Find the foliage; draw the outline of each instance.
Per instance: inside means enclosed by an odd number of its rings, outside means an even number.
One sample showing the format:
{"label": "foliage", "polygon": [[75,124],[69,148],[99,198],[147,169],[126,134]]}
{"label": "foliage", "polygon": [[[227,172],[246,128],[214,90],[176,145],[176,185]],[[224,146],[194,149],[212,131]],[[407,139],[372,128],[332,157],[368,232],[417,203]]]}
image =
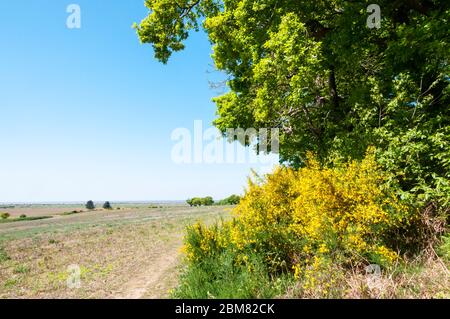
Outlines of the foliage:
{"label": "foliage", "polygon": [[419,222],[417,210],[404,205],[392,191],[388,183],[390,177],[380,169],[375,160],[375,153],[372,148],[362,161],[352,161],[345,163],[336,162],[333,167],[321,167],[317,159],[310,154],[306,166],[298,170],[281,166],[265,177],[250,181],[246,193],[234,211],[235,218],[231,221],[224,222],[207,227],[201,224],[196,224],[188,228],[185,240],[185,251],[189,266],[187,271],[198,274],[204,263],[213,263],[224,256],[233,256],[234,265],[238,268],[242,266],[253,268],[254,259],[261,261],[269,277],[289,274],[305,282],[306,287],[312,288],[319,283],[331,285],[333,279],[331,275],[321,282],[321,276],[337,264],[347,267],[362,266],[374,263],[388,267],[401,258],[403,252],[401,242],[412,239],[401,237],[405,227],[411,227]]}
{"label": "foliage", "polygon": [[103,205],[103,209],[112,209],[112,207],[109,201],[106,201]]}
{"label": "foliage", "polygon": [[1,213],[0,216],[2,219],[8,219],[10,216],[10,214],[5,212],[6,213]]}
{"label": "foliage", "polygon": [[449,30],[450,2],[442,0],[378,1],[381,10],[382,20],[380,29],[369,29],[366,24],[368,14],[366,8],[371,2],[366,0],[346,1],[210,0],[148,0],[144,3],[150,10],[149,14],[136,28],[141,42],[153,44],[156,58],[165,63],[173,52],[182,50],[189,31],[203,27],[212,43],[215,66],[227,74],[229,91],[215,99],[218,117],[214,123],[225,135],[227,128],[248,128],[279,127],[281,132],[280,153],[282,160],[296,167],[304,166],[308,150],[317,153],[322,164],[336,158],[348,158],[361,159],[368,145],[377,145],[379,162],[398,181],[404,196],[419,206],[432,202],[439,203],[439,207],[448,207],[450,202],[450,99]]}
{"label": "foliage", "polygon": [[239,204],[241,197],[238,195],[233,194],[228,197],[221,200],[216,203],[218,205],[235,205]]}
{"label": "foliage", "polygon": [[228,251],[214,257],[207,258],[198,263],[193,263],[181,276],[181,285],[173,292],[173,297],[178,298],[192,298],[196,299],[203,298],[271,298],[279,295],[284,292],[289,282],[288,277],[282,277],[274,280],[268,273],[265,265],[256,254],[250,258],[247,265],[237,264],[236,265],[234,255]]}
{"label": "foliage", "polygon": [[95,209],[95,205],[93,201],[91,200],[89,200],[86,204],[86,206],[85,204],[86,209],[91,210]]}
{"label": "foliage", "polygon": [[23,219],[28,217],[25,215],[27,214],[21,214],[19,218]]}
{"label": "foliage", "polygon": [[236,251],[230,248],[229,228],[230,224],[222,222],[208,228],[200,222],[188,227],[186,232],[184,249],[189,263],[188,267],[181,276],[181,284],[175,291],[173,296],[179,298],[271,298],[283,292],[288,282],[288,278],[281,278],[275,279],[270,276],[266,265],[259,255],[253,254],[245,258],[245,263],[237,262]]}
{"label": "foliage", "polygon": [[[156,58],[166,64],[173,52],[182,50],[190,31],[204,28],[213,47],[215,67],[228,75],[227,92],[213,99],[217,107],[217,117],[214,123],[226,136],[228,128],[280,128],[280,159],[284,166],[262,180],[250,183],[247,193],[236,209],[236,220],[216,228],[191,228],[187,247],[190,269],[201,269],[206,274],[195,277],[215,279],[208,269],[200,267],[201,260],[208,260],[211,265],[224,255],[231,255],[235,266],[246,265],[244,258],[256,255],[271,274],[290,272],[312,286],[332,282],[333,278],[318,278],[315,274],[331,273],[336,263],[364,264],[371,262],[388,265],[431,235],[438,235],[450,218],[450,94],[449,35],[450,2],[442,0],[377,1],[381,9],[382,20],[380,29],[371,29],[366,26],[368,0],[345,1],[213,0],[146,0],[145,5],[151,11],[136,28],[141,43],[152,43]],[[372,144],[377,150],[364,159],[366,150]],[[310,151],[318,155],[313,160],[309,155]],[[221,277],[215,284],[226,284]]]}
{"label": "foliage", "polygon": [[191,199],[186,200],[187,203],[191,206],[210,206],[214,204],[214,201],[212,197],[208,196],[203,198],[197,197],[195,197]]}

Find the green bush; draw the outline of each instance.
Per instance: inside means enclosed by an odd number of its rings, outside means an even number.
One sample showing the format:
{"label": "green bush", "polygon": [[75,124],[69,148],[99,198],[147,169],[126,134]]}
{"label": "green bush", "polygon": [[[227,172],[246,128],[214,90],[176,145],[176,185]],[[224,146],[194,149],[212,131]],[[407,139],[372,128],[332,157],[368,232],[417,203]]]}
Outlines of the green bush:
{"label": "green bush", "polygon": [[95,205],[93,201],[91,200],[89,200],[86,204],[86,206],[85,204],[86,209],[91,210],[95,209]]}
{"label": "green bush", "polygon": [[103,209],[107,209],[108,210],[112,209],[112,207],[109,201],[106,201],[103,205]]}
{"label": "green bush", "polygon": [[10,216],[10,214],[8,213],[1,213],[0,216],[2,219],[8,219]]}

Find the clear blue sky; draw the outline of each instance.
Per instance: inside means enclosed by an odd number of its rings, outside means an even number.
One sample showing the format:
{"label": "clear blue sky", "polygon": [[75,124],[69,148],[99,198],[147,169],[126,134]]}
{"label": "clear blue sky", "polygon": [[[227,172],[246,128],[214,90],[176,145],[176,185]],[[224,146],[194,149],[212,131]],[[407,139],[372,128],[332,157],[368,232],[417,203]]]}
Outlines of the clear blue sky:
{"label": "clear blue sky", "polygon": [[[171,132],[178,127],[193,129],[193,120],[202,120],[208,127],[215,116],[215,107],[211,100],[218,92],[209,88],[208,81],[217,79],[220,75],[212,73],[211,47],[204,33],[195,33],[189,40],[185,51],[175,54],[167,66],[154,60],[151,45],[141,45],[131,25],[141,20],[148,13],[141,0],[114,1],[90,0],[28,0],[28,1],[0,1],[0,202],[31,202],[103,200],[170,200],[209,195],[219,198],[235,193],[241,193],[252,164],[174,164],[171,158],[171,150],[175,143],[171,139]],[[66,8],[71,2],[81,6],[81,29],[68,29]]]}

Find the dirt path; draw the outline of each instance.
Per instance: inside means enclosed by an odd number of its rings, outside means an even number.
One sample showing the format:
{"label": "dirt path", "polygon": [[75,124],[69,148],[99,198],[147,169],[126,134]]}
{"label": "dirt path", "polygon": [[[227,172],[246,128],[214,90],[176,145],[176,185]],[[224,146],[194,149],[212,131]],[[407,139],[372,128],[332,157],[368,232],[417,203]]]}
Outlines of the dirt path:
{"label": "dirt path", "polygon": [[153,259],[152,262],[147,265],[144,272],[138,274],[124,285],[120,293],[116,294],[113,298],[120,299],[139,299],[143,298],[150,299],[167,298],[169,294],[169,290],[175,287],[177,282],[177,267],[179,263],[181,242],[182,241],[178,240],[160,252],[160,255]]}

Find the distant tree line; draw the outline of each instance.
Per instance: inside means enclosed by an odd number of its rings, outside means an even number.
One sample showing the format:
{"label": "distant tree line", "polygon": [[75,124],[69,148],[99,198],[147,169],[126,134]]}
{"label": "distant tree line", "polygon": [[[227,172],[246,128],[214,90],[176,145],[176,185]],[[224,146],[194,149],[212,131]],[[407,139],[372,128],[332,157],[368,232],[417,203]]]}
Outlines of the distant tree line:
{"label": "distant tree line", "polygon": [[240,196],[236,195],[232,195],[224,199],[214,202],[213,197],[209,196],[203,198],[199,197],[196,197],[186,200],[187,204],[188,204],[192,207],[193,206],[201,206],[222,205],[234,205],[238,204],[240,200]]}
{"label": "distant tree line", "polygon": [[233,195],[230,196],[217,202],[216,204],[219,205],[235,205],[239,204],[241,197],[238,195],[233,194]]}
{"label": "distant tree line", "polygon": [[212,197],[210,196],[208,196],[203,198],[197,197],[196,197],[189,199],[186,201],[191,207],[194,206],[210,206],[214,204],[214,201]]}

